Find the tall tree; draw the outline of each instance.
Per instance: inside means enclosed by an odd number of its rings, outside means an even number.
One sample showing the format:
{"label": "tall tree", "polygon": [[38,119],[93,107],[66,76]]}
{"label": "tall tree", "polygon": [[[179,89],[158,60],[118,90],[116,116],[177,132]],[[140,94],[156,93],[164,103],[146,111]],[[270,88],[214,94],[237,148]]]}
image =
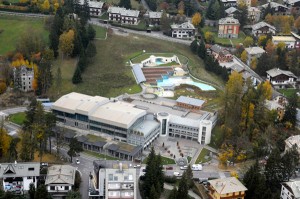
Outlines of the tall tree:
{"label": "tall tree", "polygon": [[286,108],[283,120],[285,122],[290,122],[292,125],[292,127],[295,127],[296,123],[297,107],[297,105],[298,97],[296,93],[294,93],[288,100],[288,104]]}
{"label": "tall tree", "polygon": [[81,143],[76,139],[78,138],[72,138],[69,145],[69,149],[67,153],[70,157],[71,158],[71,162],[72,162],[72,158],[78,153],[82,152],[83,150]]}
{"label": "tall tree", "polygon": [[7,132],[4,127],[4,121],[2,121],[4,120],[0,121],[0,157],[4,157],[8,154],[9,150],[9,147],[11,142],[11,138],[7,133]]}
{"label": "tall tree", "polygon": [[93,40],[94,39],[96,35],[96,31],[95,30],[91,24],[88,25],[87,33],[89,40]]}
{"label": "tall tree", "polygon": [[17,160],[18,158],[17,145],[20,141],[20,138],[12,138],[11,142],[10,143],[8,151],[9,155],[8,157],[9,157],[8,161],[10,162],[14,160]]}
{"label": "tall tree", "polygon": [[222,12],[223,12],[221,8],[220,3],[218,0],[212,0],[210,1],[209,2],[209,3],[206,14],[206,18],[213,20],[217,20],[221,18]]}
{"label": "tall tree", "polygon": [[188,191],[189,187],[188,189],[187,179],[186,172],[184,172],[181,179],[180,180],[178,188],[177,197],[177,199],[189,198],[188,197]]}
{"label": "tall tree", "polygon": [[186,171],[185,170],[186,176],[186,180],[188,181],[186,181],[188,188],[192,188],[194,184],[193,178],[193,174],[192,169],[190,165],[191,164],[189,164]]}
{"label": "tall tree", "polygon": [[193,40],[194,41],[190,44],[190,48],[193,53],[196,54],[198,49],[198,40],[197,39]]}
{"label": "tall tree", "polygon": [[244,47],[246,47],[246,48],[253,45],[253,41],[254,42],[252,37],[248,36],[247,36],[243,42]]}
{"label": "tall tree", "polygon": [[45,199],[52,199],[52,198],[48,192],[45,185],[44,184],[40,184],[36,190],[35,195],[35,197],[33,198],[38,199],[42,198]]}
{"label": "tall tree", "polygon": [[91,59],[92,58],[97,54],[97,50],[95,44],[93,42],[89,42],[89,43],[86,50],[86,56]]}
{"label": "tall tree", "polygon": [[162,30],[164,34],[168,34],[170,30],[170,24],[171,22],[166,12],[163,12],[161,18],[160,23],[161,27],[161,31]]}
{"label": "tall tree", "polygon": [[58,66],[56,74],[55,87],[58,95],[59,95],[61,90],[62,84],[62,79],[60,66]]}
{"label": "tall tree", "polygon": [[71,55],[72,52],[74,47],[74,37],[75,35],[74,30],[70,29],[72,30],[67,31],[69,32],[64,32],[64,33],[60,35],[59,40],[59,47],[63,53],[67,55],[67,56]]}
{"label": "tall tree", "polygon": [[72,78],[72,82],[73,84],[77,84],[82,82],[81,71],[79,67],[77,66],[73,76]]}
{"label": "tall tree", "polygon": [[127,9],[131,9],[132,8],[131,3],[131,1],[129,0],[120,0],[119,6],[121,7],[125,7]]}
{"label": "tall tree", "polygon": [[31,199],[35,199],[35,195],[36,191],[35,186],[33,183],[30,183],[28,194],[29,194],[29,198]]}
{"label": "tall tree", "polygon": [[66,199],[81,199],[82,197],[80,192],[78,191],[69,191],[66,197]]}
{"label": "tall tree", "polygon": [[199,45],[197,53],[200,58],[205,59],[207,55],[207,53],[203,39],[201,39],[200,46]]}
{"label": "tall tree", "polygon": [[176,186],[174,186],[168,197],[168,199],[177,199],[177,190]]}

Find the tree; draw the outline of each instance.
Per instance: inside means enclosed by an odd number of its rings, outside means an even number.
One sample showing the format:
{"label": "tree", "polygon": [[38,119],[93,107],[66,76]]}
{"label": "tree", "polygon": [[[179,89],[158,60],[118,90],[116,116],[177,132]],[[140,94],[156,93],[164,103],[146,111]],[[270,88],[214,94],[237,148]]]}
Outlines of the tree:
{"label": "tree", "polygon": [[147,197],[150,199],[159,199],[159,195],[158,197],[159,194],[156,192],[155,187],[156,186],[152,185],[150,191],[150,195]]}
{"label": "tree", "polygon": [[246,25],[248,18],[248,8],[246,4],[241,4],[238,6],[238,10],[241,12],[237,15],[237,18],[240,24],[240,27],[244,27],[242,26]]}
{"label": "tree", "polygon": [[30,183],[28,194],[29,194],[29,198],[31,199],[35,199],[35,195],[36,191],[35,186],[33,183]]}
{"label": "tree", "polygon": [[96,34],[96,32],[92,25],[89,24],[88,26],[87,33],[89,40],[93,40],[95,38]]}
{"label": "tree", "polygon": [[83,150],[82,146],[80,142],[78,142],[77,138],[72,138],[69,145],[69,149],[67,153],[70,157],[71,158],[71,162],[72,162],[72,158],[78,153],[82,152]]}
{"label": "tree", "polygon": [[45,185],[44,184],[40,184],[36,190],[34,198],[37,199],[43,198],[44,199],[50,199],[52,198],[48,192]]}
{"label": "tree", "polygon": [[281,31],[285,34],[289,34],[291,31],[291,27],[289,23],[285,23],[284,28],[283,26],[283,31]]}
{"label": "tree", "polygon": [[48,12],[50,8],[50,5],[49,0],[44,0],[44,1],[41,7],[42,7],[42,9],[44,12]]}
{"label": "tree", "polygon": [[188,181],[186,181],[188,188],[192,188],[194,184],[193,177],[193,172],[191,168],[190,164],[189,164],[186,171],[185,170],[186,176],[186,180]]}
{"label": "tree", "polygon": [[56,74],[55,87],[58,94],[59,96],[61,89],[62,83],[62,79],[60,66],[58,66]]}
{"label": "tree", "polygon": [[184,1],[180,1],[178,5],[178,13],[179,15],[183,15],[184,14],[185,6]]}
{"label": "tree", "polygon": [[199,45],[197,53],[200,58],[205,59],[207,55],[207,53],[203,39],[201,39],[200,46]]}
{"label": "tree", "polygon": [[244,50],[241,55],[241,59],[245,64],[246,62],[248,57],[247,54],[246,50]]}
{"label": "tree", "polygon": [[4,93],[5,92],[7,88],[6,83],[2,82],[0,82],[0,95]]}
{"label": "tree", "polygon": [[13,160],[17,160],[18,158],[17,145],[20,140],[20,138],[12,138],[11,142],[10,143],[8,151],[9,155],[8,158],[9,156],[9,162]]}
{"label": "tree", "polygon": [[254,42],[252,37],[248,36],[247,36],[243,42],[244,47],[247,47],[245,48],[252,46]]}
{"label": "tree", "polygon": [[62,52],[68,56],[71,55],[72,52],[74,47],[74,37],[75,35],[73,30],[71,28],[68,32],[64,32],[64,33],[60,35],[59,40],[59,47]]}
{"label": "tree", "polygon": [[298,16],[294,23],[294,26],[297,30],[299,34],[300,26],[300,16]]}
{"label": "tree", "polygon": [[250,65],[251,69],[255,70],[257,66],[257,59],[255,56],[251,61]]}
{"label": "tree", "polygon": [[287,105],[283,119],[284,122],[290,122],[292,125],[292,127],[295,127],[296,122],[297,110],[297,103],[298,97],[296,93],[294,93],[288,100],[288,105]]}
{"label": "tree", "polygon": [[73,76],[72,78],[72,82],[73,84],[77,84],[82,82],[81,71],[79,67],[77,66]]}
{"label": "tree", "polygon": [[205,35],[204,38],[205,36],[205,41],[208,43],[213,43],[214,41],[213,33],[208,31],[204,33],[206,34]]}
{"label": "tree", "polygon": [[88,58],[92,58],[97,54],[97,50],[95,44],[93,42],[89,42],[89,43],[86,50],[86,55]]}
{"label": "tree", "polygon": [[270,38],[267,42],[265,49],[266,52],[270,55],[272,55],[275,51],[275,46],[271,39]]}
{"label": "tree", "polygon": [[223,10],[221,9],[220,2],[217,0],[213,0],[209,1],[209,3],[206,14],[206,18],[212,20],[216,20],[220,19],[220,18],[222,15]]}
{"label": "tree", "polygon": [[257,5],[257,0],[251,0],[251,7],[256,7]]}
{"label": "tree", "polygon": [[198,45],[198,41],[196,38],[190,45],[191,52],[192,51],[195,55],[197,53]]}
{"label": "tree", "polygon": [[186,172],[184,172],[181,179],[180,180],[177,193],[177,199],[189,198],[188,197],[188,190],[189,188],[187,183],[187,179]]}
{"label": "tree", "polygon": [[168,197],[168,199],[177,199],[177,190],[176,186],[174,186]]}
{"label": "tree", "polygon": [[171,24],[169,17],[168,17],[166,12],[164,11],[162,14],[160,22],[161,27],[161,31],[162,30],[164,34],[168,34],[170,30],[170,22]]}
{"label": "tree", "polygon": [[131,1],[129,0],[120,0],[119,6],[121,7],[125,7],[127,9],[131,9],[132,8],[131,3]]}
{"label": "tree", "polygon": [[8,153],[11,140],[11,138],[7,133],[7,132],[4,127],[4,121],[2,120],[0,124],[0,157],[5,157],[7,154]]}
{"label": "tree", "polygon": [[192,23],[194,26],[198,26],[201,22],[201,20],[202,18],[200,13],[198,12],[197,12],[193,15],[192,19]]}
{"label": "tree", "polygon": [[82,197],[80,193],[81,192],[75,191],[69,191],[66,197],[66,199],[81,199]]}
{"label": "tree", "polygon": [[50,87],[51,87],[53,78],[51,71],[51,62],[48,60],[43,58],[40,62],[38,68],[37,86],[37,88],[35,91],[37,95],[42,95],[46,94]]}
{"label": "tree", "polygon": [[30,58],[32,57],[32,55],[39,53],[44,49],[45,45],[42,35],[37,31],[27,30],[25,34],[22,34],[16,46],[16,50],[25,56],[25,57]]}
{"label": "tree", "polygon": [[258,41],[258,45],[263,47],[264,49],[267,43],[267,36],[265,35],[261,35],[260,37],[259,35]]}

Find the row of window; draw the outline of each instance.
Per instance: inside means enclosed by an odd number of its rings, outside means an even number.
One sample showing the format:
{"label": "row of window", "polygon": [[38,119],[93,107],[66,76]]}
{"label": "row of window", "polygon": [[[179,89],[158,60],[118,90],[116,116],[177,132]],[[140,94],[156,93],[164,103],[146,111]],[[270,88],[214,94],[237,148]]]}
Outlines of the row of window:
{"label": "row of window", "polygon": [[191,131],[196,131],[197,132],[200,130],[197,128],[186,126],[175,124],[169,123],[169,127],[178,128],[179,129],[183,129]]}

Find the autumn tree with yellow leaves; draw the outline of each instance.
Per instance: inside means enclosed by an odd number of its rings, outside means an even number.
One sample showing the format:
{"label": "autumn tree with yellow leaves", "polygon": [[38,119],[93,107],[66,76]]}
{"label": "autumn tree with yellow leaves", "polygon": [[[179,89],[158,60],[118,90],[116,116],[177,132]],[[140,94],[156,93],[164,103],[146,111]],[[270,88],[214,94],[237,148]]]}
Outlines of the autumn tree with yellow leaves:
{"label": "autumn tree with yellow leaves", "polygon": [[10,143],[12,139],[7,133],[7,132],[4,128],[4,122],[2,121],[0,125],[0,157],[5,157],[7,156],[10,144]]}
{"label": "autumn tree with yellow leaves", "polygon": [[59,48],[63,53],[64,54],[68,56],[70,56],[73,50],[74,46],[74,42],[75,34],[74,30],[70,29],[68,32],[64,32],[64,33],[60,35],[59,40]]}
{"label": "autumn tree with yellow leaves", "polygon": [[194,26],[198,26],[201,22],[202,18],[200,13],[198,12],[194,14],[192,18],[192,23]]}

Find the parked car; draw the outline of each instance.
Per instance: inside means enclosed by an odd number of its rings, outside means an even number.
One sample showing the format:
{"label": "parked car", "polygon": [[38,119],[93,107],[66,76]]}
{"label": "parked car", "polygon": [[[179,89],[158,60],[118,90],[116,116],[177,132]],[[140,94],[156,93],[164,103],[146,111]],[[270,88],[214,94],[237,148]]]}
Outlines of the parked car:
{"label": "parked car", "polygon": [[181,177],[183,175],[179,172],[174,172],[173,175],[177,177]]}
{"label": "parked car", "polygon": [[46,162],[42,162],[40,163],[42,167],[47,167],[48,165],[48,163]]}
{"label": "parked car", "polygon": [[189,167],[187,166],[184,166],[180,167],[180,170],[185,170]]}
{"label": "parked car", "polygon": [[136,168],[140,168],[142,166],[140,165],[135,165],[132,167]]}
{"label": "parked car", "polygon": [[80,164],[80,163],[79,159],[76,159],[76,164]]}
{"label": "parked car", "polygon": [[173,170],[173,167],[172,166],[168,166],[167,165],[166,170]]}

